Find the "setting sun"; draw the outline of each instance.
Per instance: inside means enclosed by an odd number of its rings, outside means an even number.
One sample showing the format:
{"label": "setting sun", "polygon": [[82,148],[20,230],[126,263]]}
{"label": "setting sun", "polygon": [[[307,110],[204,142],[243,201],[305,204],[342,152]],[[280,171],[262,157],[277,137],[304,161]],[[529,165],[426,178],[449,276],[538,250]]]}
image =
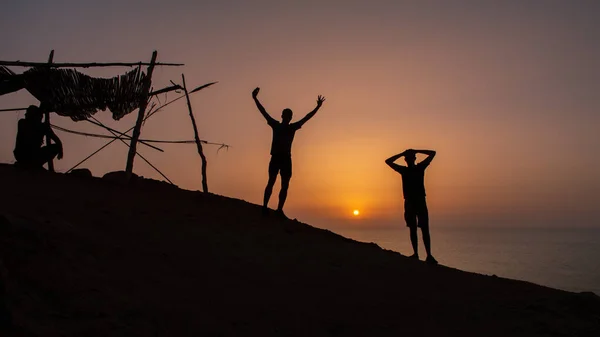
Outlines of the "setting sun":
{"label": "setting sun", "polygon": [[358,216],[360,214],[359,210],[354,210],[353,212],[354,216]]}

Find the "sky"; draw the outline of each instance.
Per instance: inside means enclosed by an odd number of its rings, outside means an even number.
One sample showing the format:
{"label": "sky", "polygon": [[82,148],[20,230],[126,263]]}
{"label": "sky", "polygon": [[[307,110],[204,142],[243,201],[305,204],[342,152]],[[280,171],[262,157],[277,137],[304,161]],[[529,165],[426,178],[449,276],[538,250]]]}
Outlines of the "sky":
{"label": "sky", "polygon": [[[293,174],[286,209],[287,215],[323,228],[404,226],[400,176],[386,166],[383,160],[408,148],[437,150],[437,155],[425,175],[431,226],[600,227],[600,159],[596,155],[599,147],[600,103],[596,96],[600,83],[600,1],[309,1],[116,1],[66,0],[60,1],[6,0],[0,13],[0,60],[46,61],[50,50],[55,50],[54,62],[149,61],[153,51],[158,50],[158,61],[184,63],[184,67],[160,67],[153,73],[153,88],[168,87],[170,80],[179,83],[184,72],[188,88],[218,80],[214,86],[194,94],[191,99],[201,139],[231,145],[228,150],[205,146],[208,162],[208,184],[211,192],[260,204],[267,179],[271,131],[251,100],[252,89],[261,86],[260,101],[276,120],[284,108],[292,108],[296,121],[314,108],[319,93],[327,99],[319,113],[296,134],[293,149]],[[200,160],[194,145],[161,145],[163,153],[139,145],[138,150],[181,188],[201,190]],[[194,139],[184,99],[146,121],[141,138],[168,139]],[[56,132],[64,143],[65,157],[54,165],[63,173],[105,143],[101,140]],[[82,165],[96,176],[125,168],[127,147],[116,142]],[[24,114],[0,112],[0,162],[12,163],[17,121]],[[22,91],[0,97],[0,109],[22,107],[38,103],[28,92]],[[95,117],[118,130],[125,130],[134,124],[136,112],[116,122],[108,111],[99,111]],[[95,126],[54,115],[52,123],[74,130],[104,133]],[[126,72],[127,68],[83,69],[91,76],[110,77]],[[138,158],[133,171],[143,176],[160,179],[159,175]],[[269,206],[276,208],[279,181]],[[18,73],[26,68],[11,68]]]}

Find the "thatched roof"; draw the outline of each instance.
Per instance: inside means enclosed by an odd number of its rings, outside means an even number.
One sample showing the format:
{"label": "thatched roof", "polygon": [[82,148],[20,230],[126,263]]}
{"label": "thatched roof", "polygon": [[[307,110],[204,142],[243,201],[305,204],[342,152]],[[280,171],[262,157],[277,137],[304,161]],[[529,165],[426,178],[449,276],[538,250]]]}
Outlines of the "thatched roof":
{"label": "thatched roof", "polygon": [[14,73],[8,68],[4,66],[0,66],[0,96],[9,93],[22,89],[23,85],[22,81],[18,80]]}
{"label": "thatched roof", "polygon": [[94,78],[72,69],[60,69],[41,67],[34,67],[20,75],[16,75],[6,67],[0,67],[0,95],[25,88],[48,109],[62,116],[67,116],[76,121],[85,119],[99,111],[109,109],[112,113],[115,121],[138,108],[142,98],[147,94],[144,90],[144,83],[146,76],[139,67],[122,75],[111,78]]}

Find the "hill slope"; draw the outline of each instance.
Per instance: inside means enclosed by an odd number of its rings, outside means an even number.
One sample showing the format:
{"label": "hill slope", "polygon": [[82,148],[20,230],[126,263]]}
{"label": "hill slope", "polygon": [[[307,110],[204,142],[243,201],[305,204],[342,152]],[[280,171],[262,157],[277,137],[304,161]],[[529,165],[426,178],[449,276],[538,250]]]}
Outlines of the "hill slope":
{"label": "hill slope", "polygon": [[301,223],[261,217],[259,207],[239,200],[183,190],[156,183],[126,187],[97,178],[82,178],[44,172],[21,172],[8,165],[0,165],[0,250],[6,306],[12,317],[12,325],[3,324],[2,336],[398,336],[597,336],[600,329],[600,299],[592,294],[575,294],[523,282],[469,273],[442,266],[430,266],[369,244],[359,243]]}

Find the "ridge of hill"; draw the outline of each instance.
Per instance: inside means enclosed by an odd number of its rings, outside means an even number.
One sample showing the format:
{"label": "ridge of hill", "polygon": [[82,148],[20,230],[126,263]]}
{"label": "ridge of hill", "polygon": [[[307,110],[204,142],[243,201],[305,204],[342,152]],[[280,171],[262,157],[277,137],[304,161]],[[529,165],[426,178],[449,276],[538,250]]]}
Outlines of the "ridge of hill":
{"label": "ridge of hill", "polygon": [[432,266],[383,249],[372,243],[361,243],[297,221],[261,216],[260,207],[241,200],[180,189],[164,183],[138,178],[133,186],[120,184],[118,174],[100,178],[18,170],[11,165],[1,164],[0,172],[0,336],[445,336],[600,336],[600,298],[592,293],[571,293],[525,282],[471,273],[443,266]]}

